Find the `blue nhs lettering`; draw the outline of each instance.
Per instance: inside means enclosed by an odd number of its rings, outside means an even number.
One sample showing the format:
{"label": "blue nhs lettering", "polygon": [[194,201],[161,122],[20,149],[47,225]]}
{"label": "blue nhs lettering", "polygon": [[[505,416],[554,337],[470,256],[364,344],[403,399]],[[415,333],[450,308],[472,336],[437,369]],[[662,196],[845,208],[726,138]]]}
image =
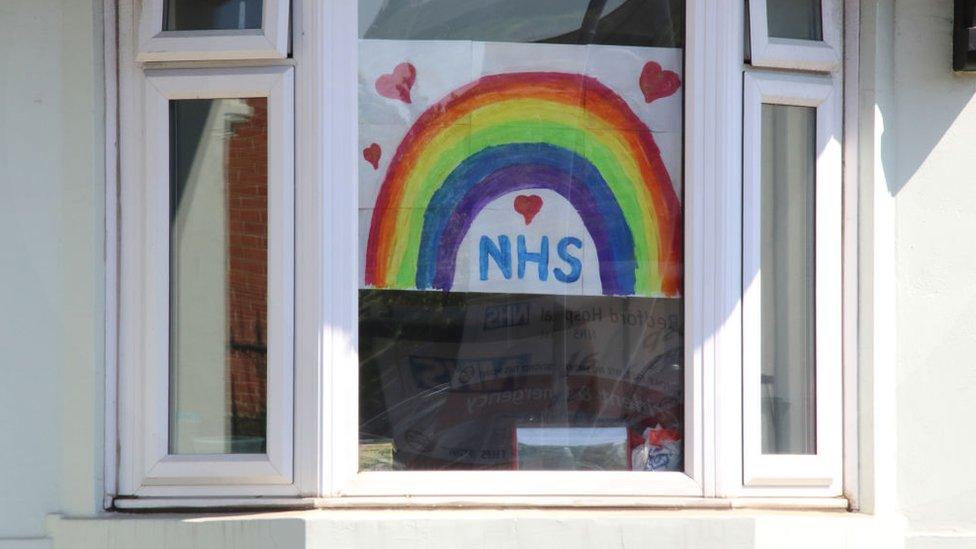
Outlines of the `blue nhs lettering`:
{"label": "blue nhs lettering", "polygon": [[[516,240],[516,255],[515,259],[517,279],[524,280],[527,272],[535,272],[539,281],[547,281],[550,274],[550,240],[548,236],[542,236],[539,246],[530,250],[525,235],[517,235]],[[513,263],[511,239],[506,235],[498,235],[497,241],[484,234],[479,241],[479,258],[480,280],[485,281],[489,280],[489,260],[495,262],[505,280],[512,279]],[[556,256],[565,264],[552,268],[552,275],[559,282],[568,284],[578,281],[582,271],[582,261],[571,252],[582,250],[583,242],[577,237],[564,237],[559,240],[556,246]],[[529,264],[534,264],[534,269],[529,268]]]}

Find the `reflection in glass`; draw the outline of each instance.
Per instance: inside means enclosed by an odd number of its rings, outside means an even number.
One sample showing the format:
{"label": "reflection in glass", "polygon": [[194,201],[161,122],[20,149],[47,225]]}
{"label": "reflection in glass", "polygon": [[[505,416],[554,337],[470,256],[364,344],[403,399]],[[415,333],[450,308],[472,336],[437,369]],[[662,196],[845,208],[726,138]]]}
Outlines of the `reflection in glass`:
{"label": "reflection in glass", "polygon": [[815,237],[816,127],[816,108],[810,107],[767,105],[762,110],[761,244],[762,388],[762,449],[765,454],[816,454],[815,357]]}
{"label": "reflection in glass", "polygon": [[262,25],[263,0],[167,0],[164,4],[164,30],[173,31],[227,30],[261,29]]}
{"label": "reflection in glass", "polygon": [[360,0],[360,38],[428,40],[473,40],[495,42],[537,42],[571,44],[607,44],[668,47],[683,47],[684,0],[511,0],[431,0],[423,2],[408,2],[400,0]]}
{"label": "reflection in glass", "polygon": [[766,0],[767,7],[768,33],[770,37],[817,41],[823,41],[821,0]]}
{"label": "reflection in glass", "polygon": [[170,453],[181,454],[264,453],[266,444],[267,288],[267,104],[266,98],[246,99],[182,100],[170,102],[171,167],[170,208]]}
{"label": "reflection in glass", "polygon": [[643,464],[642,470],[684,470],[680,439],[683,420],[683,349],[682,300],[667,299],[365,290],[360,292],[360,405],[361,469],[366,470],[492,469],[629,470],[632,464]]}

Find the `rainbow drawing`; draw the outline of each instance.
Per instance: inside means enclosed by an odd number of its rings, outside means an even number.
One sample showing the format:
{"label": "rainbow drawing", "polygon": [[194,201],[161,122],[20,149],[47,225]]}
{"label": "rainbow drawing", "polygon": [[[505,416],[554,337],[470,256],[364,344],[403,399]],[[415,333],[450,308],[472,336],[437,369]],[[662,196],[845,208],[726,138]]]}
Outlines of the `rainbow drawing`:
{"label": "rainbow drawing", "polygon": [[677,296],[681,293],[682,237],[681,206],[650,131],[621,97],[593,77],[577,74],[550,72],[524,72],[486,76],[455,91],[426,110],[409,129],[389,163],[374,209],[366,248],[365,285],[378,288],[451,290],[458,249],[475,216],[492,200],[514,191],[547,189],[562,195],[578,212],[596,247],[603,295]]}

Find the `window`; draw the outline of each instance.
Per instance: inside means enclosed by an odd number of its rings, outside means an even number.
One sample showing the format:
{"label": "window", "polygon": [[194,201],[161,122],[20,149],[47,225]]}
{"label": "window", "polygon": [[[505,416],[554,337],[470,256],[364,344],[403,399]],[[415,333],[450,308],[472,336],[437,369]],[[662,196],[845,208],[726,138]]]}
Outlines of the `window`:
{"label": "window", "polygon": [[[603,471],[619,490],[652,489],[659,483],[693,486],[684,471],[685,403],[682,210],[683,2],[560,3],[559,7],[511,2],[451,2],[409,4],[360,2],[359,86],[360,278],[359,334],[360,478],[389,486],[431,471]],[[566,489],[564,478],[523,475],[538,493]]]}
{"label": "window", "polygon": [[751,61],[754,66],[774,68],[831,71],[839,66],[841,58],[842,9],[844,4],[837,0],[748,0],[750,17],[749,24],[751,39]]}
{"label": "window", "polygon": [[139,61],[151,61],[285,58],[288,52],[289,0],[144,0],[139,26]]}
{"label": "window", "polygon": [[[119,481],[116,506],[176,506],[186,498],[255,498],[286,505],[314,498],[345,498],[349,502],[477,499],[487,502],[653,502],[655,498],[817,497],[842,507],[840,376],[841,111],[839,58],[829,63],[803,48],[838,48],[839,19],[833,2],[751,3],[753,66],[742,66],[745,10],[728,5],[717,18],[699,0],[457,1],[121,0],[120,15]],[[791,41],[778,54],[795,73],[759,71],[776,66],[756,57],[755,11],[768,5],[768,42]]]}
{"label": "window", "polygon": [[743,414],[744,476],[747,486],[793,483],[828,487],[837,482],[841,460],[841,352],[841,231],[841,156],[839,135],[838,91],[831,77],[749,73],[745,80],[744,130],[745,134],[743,276]]}
{"label": "window", "polygon": [[129,475],[119,479],[137,495],[169,494],[173,485],[185,486],[188,493],[215,493],[205,486],[222,486],[218,492],[241,493],[259,487],[272,493],[293,494],[293,396],[294,222],[293,69],[284,65],[264,68],[152,69],[143,70],[141,175],[122,181],[122,320],[120,353],[139,366],[121,371],[123,394],[139,400],[130,407],[137,413],[120,415],[121,430],[140,442],[121,455]]}
{"label": "window", "polygon": [[976,67],[976,20],[974,12],[974,2],[970,0],[955,0],[953,31],[953,68],[957,71],[973,71]]}

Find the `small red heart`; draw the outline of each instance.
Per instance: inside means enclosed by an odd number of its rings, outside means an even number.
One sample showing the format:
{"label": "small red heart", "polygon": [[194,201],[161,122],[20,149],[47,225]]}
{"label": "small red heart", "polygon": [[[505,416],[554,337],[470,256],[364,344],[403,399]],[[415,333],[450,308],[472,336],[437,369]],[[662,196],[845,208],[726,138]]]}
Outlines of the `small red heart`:
{"label": "small red heart", "polygon": [[518,195],[514,201],[514,207],[515,211],[523,216],[526,225],[530,224],[543,205],[543,199],[537,195]]}
{"label": "small red heart", "polygon": [[381,96],[392,99],[398,99],[408,104],[412,103],[410,92],[416,78],[416,69],[410,62],[405,62],[396,66],[391,74],[385,74],[380,76],[375,83],[375,87],[377,91]]}
{"label": "small red heart", "polygon": [[382,153],[381,147],[376,143],[372,143],[362,151],[364,159],[372,165],[374,169],[378,169],[379,163]]}
{"label": "small red heart", "polygon": [[639,78],[639,85],[642,92],[647,103],[673,95],[681,87],[681,80],[677,73],[669,70],[664,71],[658,62],[650,61],[645,64]]}

